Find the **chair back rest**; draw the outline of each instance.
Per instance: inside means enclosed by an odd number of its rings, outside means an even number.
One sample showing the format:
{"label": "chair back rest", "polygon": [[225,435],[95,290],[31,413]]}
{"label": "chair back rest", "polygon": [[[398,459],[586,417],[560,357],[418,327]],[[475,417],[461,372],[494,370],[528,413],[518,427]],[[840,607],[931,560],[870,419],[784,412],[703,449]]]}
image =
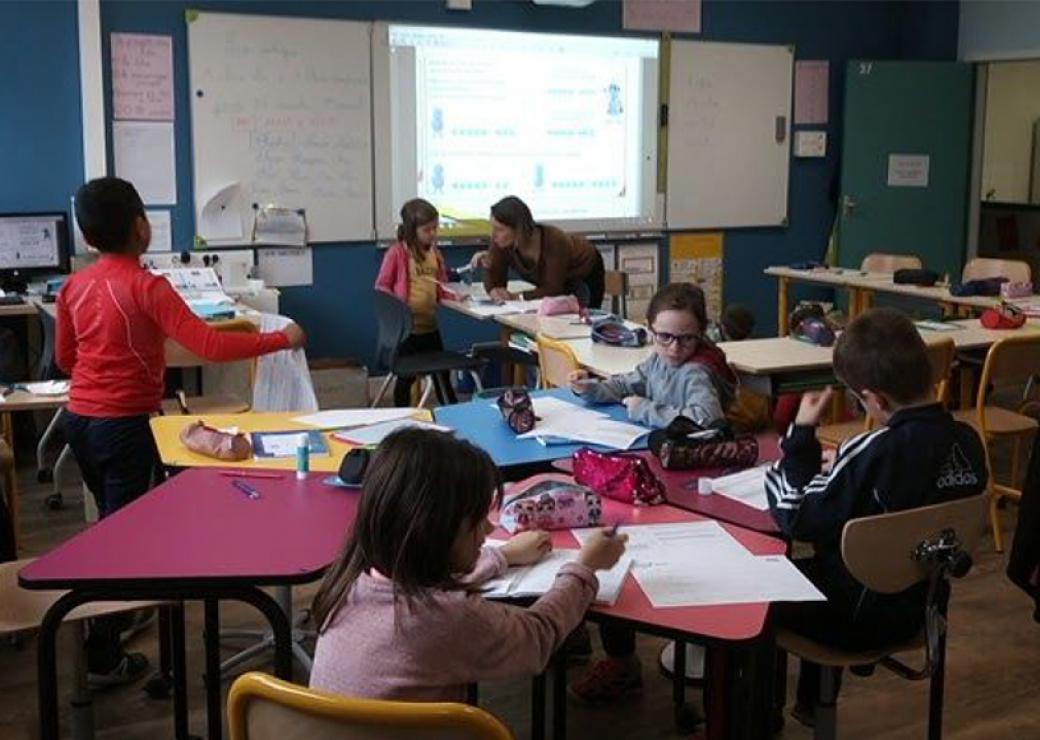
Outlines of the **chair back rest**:
{"label": "chair back rest", "polygon": [[924,541],[936,537],[944,530],[949,529],[954,531],[965,552],[970,553],[975,549],[984,531],[987,495],[980,494],[969,497],[902,511],[859,518],[848,521],[843,529],[841,545],[843,559],[848,569],[855,579],[872,591],[880,593],[898,593],[929,577],[928,565],[913,558],[914,549]]}
{"label": "chair back rest", "polygon": [[570,346],[564,342],[549,338],[539,333],[536,338],[537,343],[540,373],[543,388],[566,387],[569,383],[568,375],[581,367],[577,358]]}
{"label": "chair back rest", "polygon": [[1005,277],[1014,282],[1026,282],[1031,281],[1031,269],[1028,263],[1023,261],[977,257],[968,261],[963,269],[962,276],[962,281],[976,280],[1000,277]]}
{"label": "chair back rest", "polygon": [[982,431],[986,429],[986,403],[988,392],[997,387],[1024,385],[1040,370],[1040,333],[1030,331],[1026,333],[1018,333],[999,340],[990,347],[982,370],[976,402],[976,409]]}
{"label": "chair back rest", "polygon": [[627,273],[620,271],[609,270],[604,272],[604,291],[606,295],[617,298],[625,295],[627,288]]}
{"label": "chair back rest", "polygon": [[893,273],[900,269],[921,269],[923,266],[920,258],[914,255],[904,255],[884,253],[870,253],[863,259],[860,269],[865,272],[878,273]]}
{"label": "chair back rest", "polygon": [[42,351],[40,361],[40,371],[42,379],[58,379],[66,377],[57,366],[54,357],[56,334],[56,318],[50,311],[55,309],[56,304],[41,304],[38,314],[41,326],[41,337]]}
{"label": "chair back rest", "polygon": [[412,320],[411,311],[405,303],[395,296],[379,289],[374,289],[374,304],[378,330],[376,354],[377,371],[384,372],[389,371],[395,363],[399,347],[412,332]]}
{"label": "chair back rest", "polygon": [[231,687],[228,700],[230,740],[512,740],[512,735],[504,725],[484,710],[464,704],[386,701],[352,698],[309,689],[256,671],[240,676]]}

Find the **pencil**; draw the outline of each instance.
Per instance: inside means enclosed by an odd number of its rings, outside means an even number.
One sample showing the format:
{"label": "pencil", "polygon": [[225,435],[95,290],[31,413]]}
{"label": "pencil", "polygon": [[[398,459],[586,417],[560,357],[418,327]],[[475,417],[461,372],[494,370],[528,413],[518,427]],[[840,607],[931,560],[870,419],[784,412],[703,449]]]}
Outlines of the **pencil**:
{"label": "pencil", "polygon": [[220,475],[227,477],[264,479],[278,479],[283,477],[281,474],[275,473],[247,472],[221,471]]}

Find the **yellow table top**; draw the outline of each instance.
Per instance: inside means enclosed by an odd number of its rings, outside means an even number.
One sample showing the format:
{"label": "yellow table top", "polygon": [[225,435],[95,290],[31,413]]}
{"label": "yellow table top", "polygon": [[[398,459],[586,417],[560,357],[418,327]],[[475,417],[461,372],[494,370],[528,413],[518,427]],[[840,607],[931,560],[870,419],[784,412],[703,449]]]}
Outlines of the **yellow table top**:
{"label": "yellow table top", "polygon": [[[295,458],[253,459],[242,461],[224,461],[200,455],[189,451],[179,440],[181,429],[200,419],[209,426],[220,428],[237,427],[241,432],[312,431],[314,427],[291,421],[307,412],[247,413],[238,414],[196,415],[173,415],[153,417],[150,422],[153,435],[163,464],[172,467],[209,467],[295,470]],[[337,473],[343,457],[354,446],[334,439],[330,430],[321,432],[329,447],[330,454],[326,456],[312,455],[310,459],[311,471]],[[433,419],[431,413],[425,410],[419,418],[429,421]]]}

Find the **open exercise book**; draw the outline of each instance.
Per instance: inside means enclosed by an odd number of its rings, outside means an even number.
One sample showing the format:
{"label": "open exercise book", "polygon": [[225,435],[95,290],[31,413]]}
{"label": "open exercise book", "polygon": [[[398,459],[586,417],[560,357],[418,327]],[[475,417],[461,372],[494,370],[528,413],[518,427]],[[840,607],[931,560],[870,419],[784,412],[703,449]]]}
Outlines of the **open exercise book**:
{"label": "open exercise book", "polygon": [[[579,551],[575,549],[556,549],[533,565],[512,567],[501,577],[486,582],[481,590],[486,598],[512,598],[535,597],[545,594],[552,586],[557,574],[562,566],[576,559]],[[622,557],[611,570],[597,572],[600,587],[595,600],[598,604],[613,605],[618,599],[625,577],[632,565],[632,558],[626,555]],[[498,547],[504,544],[503,540],[487,539],[484,545]]]}
{"label": "open exercise book", "polygon": [[644,436],[649,433],[649,429],[641,426],[611,419],[607,414],[585,406],[572,403],[550,396],[540,396],[532,399],[537,420],[533,431],[518,435],[518,439],[539,439],[545,444],[573,443],[578,442],[625,450],[630,448]]}

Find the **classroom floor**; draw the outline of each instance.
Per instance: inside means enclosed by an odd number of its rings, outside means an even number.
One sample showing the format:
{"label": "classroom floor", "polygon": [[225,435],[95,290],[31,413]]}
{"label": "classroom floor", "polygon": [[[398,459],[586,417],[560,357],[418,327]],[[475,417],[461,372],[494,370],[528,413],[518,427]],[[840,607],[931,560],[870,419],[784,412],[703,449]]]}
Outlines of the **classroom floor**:
{"label": "classroom floor", "polygon": [[[986,540],[972,572],[955,586],[950,622],[945,733],[947,740],[987,740],[1040,737],[1040,687],[1040,626],[1032,622],[1028,600],[1003,576],[1004,558],[995,554]],[[880,668],[872,678],[847,677],[839,705],[839,735],[847,740],[882,738],[917,740],[926,734],[927,684],[909,683]],[[653,638],[639,638],[645,681],[643,694],[610,707],[593,709],[571,706],[569,717],[570,738],[681,738],[672,725],[671,684],[657,673],[656,656],[664,641]],[[137,685],[95,694],[95,719],[98,738],[153,740],[172,735],[171,703],[149,700]],[[35,642],[30,638],[20,649],[0,640],[0,739],[20,740],[36,737]],[[23,558],[39,554],[82,529],[82,496],[71,485],[65,490],[66,506],[62,511],[45,511],[42,503],[49,487],[36,484],[32,469],[20,472],[23,508]],[[481,686],[481,703],[505,721],[521,739],[529,736],[528,680]],[[201,606],[188,607],[188,645],[190,720],[192,732],[201,736],[206,732],[202,680]],[[248,607],[222,606],[223,626],[255,625],[258,619]],[[135,638],[132,647],[156,659],[155,628]],[[811,732],[789,718],[781,737],[796,740],[811,738]],[[70,689],[67,651],[63,655],[62,696]],[[298,606],[307,604],[314,587],[297,591]],[[1006,512],[1007,527],[1014,520],[1015,509]],[[690,697],[699,705],[697,693],[691,689]],[[68,723],[63,721],[63,734],[69,734]]]}

